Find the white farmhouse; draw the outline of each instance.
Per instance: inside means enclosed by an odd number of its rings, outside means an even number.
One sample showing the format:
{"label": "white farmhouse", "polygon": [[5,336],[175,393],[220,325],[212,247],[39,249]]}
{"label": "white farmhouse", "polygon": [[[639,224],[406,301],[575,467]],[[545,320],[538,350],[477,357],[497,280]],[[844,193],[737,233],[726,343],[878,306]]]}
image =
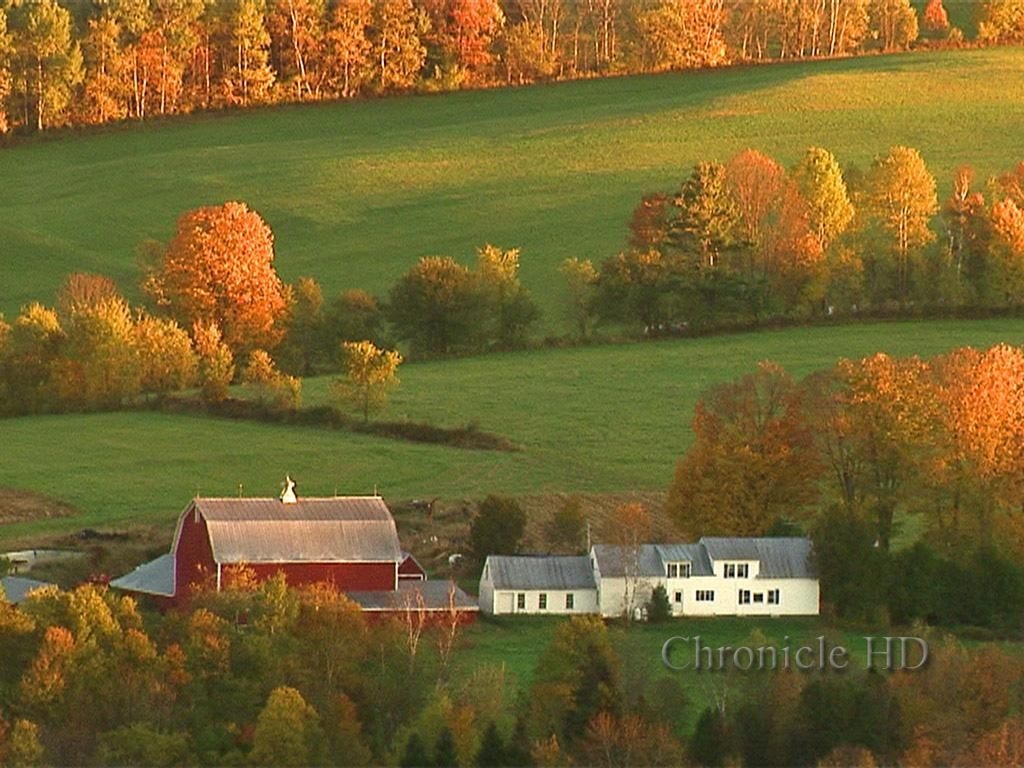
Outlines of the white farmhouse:
{"label": "white farmhouse", "polygon": [[480,582],[479,597],[480,611],[491,614],[593,614],[598,612],[597,591],[589,558],[585,556],[506,556],[490,555],[485,562]]}
{"label": "white farmhouse", "polygon": [[654,587],[665,587],[673,616],[817,615],[819,611],[819,584],[813,570],[810,541],[805,538],[729,538],[705,537],[695,544],[645,544],[634,548],[596,544],[586,557],[488,557],[480,583],[480,609],[486,613],[596,613],[608,618],[639,612],[650,599]]}

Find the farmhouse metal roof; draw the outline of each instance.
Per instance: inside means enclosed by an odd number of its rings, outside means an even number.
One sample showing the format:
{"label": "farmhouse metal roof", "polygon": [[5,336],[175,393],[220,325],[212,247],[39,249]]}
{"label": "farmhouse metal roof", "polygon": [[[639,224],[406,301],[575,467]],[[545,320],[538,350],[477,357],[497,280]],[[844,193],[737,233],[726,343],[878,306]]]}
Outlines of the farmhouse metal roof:
{"label": "farmhouse metal roof", "polygon": [[147,563],[141,565],[131,572],[110,582],[112,587],[134,592],[167,597],[173,597],[175,589],[174,578],[174,559],[172,554],[165,554]]}
{"label": "farmhouse metal roof", "polygon": [[408,610],[445,611],[450,609],[451,605],[450,589],[454,586],[454,608],[461,612],[480,610],[477,602],[451,581],[400,581],[397,591],[353,591],[345,593],[365,611],[403,611]]}
{"label": "farmhouse metal roof", "polygon": [[617,578],[625,577],[628,569],[632,576],[633,570],[637,570],[635,575],[641,577],[656,577],[664,575],[664,567],[659,554],[655,545],[647,544],[640,545],[637,553],[638,559],[635,565],[630,562],[634,556],[631,548],[614,545],[596,544],[593,549],[602,578]]}
{"label": "farmhouse metal roof", "polygon": [[188,514],[197,514],[206,520],[214,561],[221,563],[352,562],[401,562],[402,556],[394,520],[380,497],[336,497],[332,498],[300,498],[294,503],[283,504],[280,500],[251,498],[195,499],[183,514],[173,543],[176,550],[182,524]]}
{"label": "farmhouse metal roof", "polygon": [[814,578],[814,571],[811,556],[811,543],[809,539],[793,537],[763,538],[732,538],[704,537],[700,541],[712,560],[748,560],[760,562],[759,578]]}
{"label": "farmhouse metal roof", "polygon": [[[713,561],[726,560],[760,561],[759,578],[814,578],[810,540],[805,538],[745,538],[705,537],[695,544],[644,544],[639,547],[638,577],[659,577],[665,575],[665,563],[690,561],[692,576],[713,576]],[[599,544],[592,547],[602,577],[620,578],[625,576],[627,563],[632,556],[626,547]]]}
{"label": "farmhouse metal roof", "polygon": [[713,576],[713,568],[705,548],[698,544],[659,544],[654,547],[659,556],[662,563],[677,562],[691,562],[691,576]]}
{"label": "farmhouse metal roof", "polygon": [[595,589],[596,585],[588,556],[506,556],[492,555],[487,558],[485,567],[489,569],[490,578],[496,589]]}
{"label": "farmhouse metal roof", "polygon": [[55,585],[50,583],[28,578],[13,576],[0,577],[0,584],[7,602],[14,604],[20,603],[27,597],[28,593],[36,589],[53,586]]}

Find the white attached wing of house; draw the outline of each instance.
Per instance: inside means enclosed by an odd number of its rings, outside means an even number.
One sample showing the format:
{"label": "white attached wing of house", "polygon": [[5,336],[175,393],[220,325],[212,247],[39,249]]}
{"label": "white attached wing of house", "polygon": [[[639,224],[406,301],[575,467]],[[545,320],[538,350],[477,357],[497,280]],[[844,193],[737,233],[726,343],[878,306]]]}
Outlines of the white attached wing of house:
{"label": "white attached wing of house", "polygon": [[480,582],[480,611],[496,615],[515,614],[589,614],[597,612],[597,588],[589,558],[585,556],[507,556],[491,555],[486,559]]}

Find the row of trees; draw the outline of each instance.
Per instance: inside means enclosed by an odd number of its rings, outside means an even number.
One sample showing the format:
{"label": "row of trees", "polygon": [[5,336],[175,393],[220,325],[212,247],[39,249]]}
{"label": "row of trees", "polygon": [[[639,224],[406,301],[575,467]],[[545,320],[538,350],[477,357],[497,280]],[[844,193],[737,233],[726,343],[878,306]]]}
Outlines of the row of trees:
{"label": "row of trees", "polygon": [[949,198],[940,206],[935,181],[917,150],[897,145],[863,173],[853,168],[844,173],[835,157],[823,148],[810,148],[791,170],[756,150],[744,150],[725,163],[700,162],[675,195],[657,193],[644,196],[630,223],[630,248],[598,266],[572,259],[562,266],[569,283],[569,304],[579,333],[585,333],[593,318],[642,324],[648,333],[697,327],[757,322],[766,318],[898,310],[910,307],[1016,308],[1024,304],[1024,164],[991,179],[979,190],[970,166],[956,169]]}
{"label": "row of trees", "polygon": [[[648,0],[569,2],[565,0],[161,0],[121,0],[87,3],[58,0],[8,0],[0,6],[0,100],[5,106],[3,123],[35,131],[66,124],[93,124],[233,106],[340,98],[421,88],[448,89],[600,74],[717,66],[735,61],[847,55],[870,50],[903,50],[914,43],[922,26],[926,36],[960,41],[962,34],[951,28],[941,0],[929,0],[920,21],[909,0],[797,0]],[[989,0],[981,5],[980,41],[993,43],[1018,41],[1024,34],[1018,0]]]}
{"label": "row of trees", "polygon": [[[1024,680],[1021,660],[993,645],[969,651],[950,640],[932,636],[929,668],[916,674],[886,676],[851,670],[845,675],[703,673],[699,687],[653,669],[648,661],[619,655],[617,634],[596,617],[575,617],[558,625],[522,691],[499,663],[465,669],[458,640],[444,625],[424,625],[413,610],[391,620],[369,622],[352,602],[325,585],[293,591],[279,577],[259,585],[237,578],[225,592],[198,592],[189,608],[162,616],[141,614],[133,600],[87,584],[69,592],[43,589],[15,608],[0,598],[0,760],[6,765],[317,765],[500,766],[576,764],[606,766],[701,764],[870,765],[1012,764],[1021,761],[1022,725],[1015,715]],[[741,643],[755,648],[769,642],[757,630]],[[703,709],[693,733],[682,733],[681,724]]]}
{"label": "row of trees", "polygon": [[895,358],[880,353],[860,360],[840,360],[835,367],[797,382],[776,364],[763,363],[755,373],[713,387],[696,406],[693,423],[695,443],[678,464],[667,507],[686,535],[762,535],[781,520],[809,521],[813,508],[833,508],[868,525],[874,546],[888,550],[898,519],[913,515],[921,522],[925,537],[939,552],[953,556],[980,547],[990,547],[1016,558],[1024,551],[1024,531],[1019,523],[1024,466],[1024,350],[1004,344],[982,351],[964,347],[930,360]]}

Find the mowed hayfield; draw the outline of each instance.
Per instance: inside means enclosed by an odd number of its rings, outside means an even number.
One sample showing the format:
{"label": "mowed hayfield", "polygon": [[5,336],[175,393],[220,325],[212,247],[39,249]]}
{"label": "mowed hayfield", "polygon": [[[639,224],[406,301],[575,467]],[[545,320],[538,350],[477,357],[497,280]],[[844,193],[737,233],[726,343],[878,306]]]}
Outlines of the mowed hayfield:
{"label": "mowed hayfield", "polygon": [[[447,502],[478,499],[489,492],[530,496],[571,492],[612,493],[667,490],[676,462],[692,442],[690,423],[694,404],[707,386],[752,371],[759,360],[774,359],[798,376],[832,365],[838,356],[859,357],[879,351],[930,356],[957,346],[1024,342],[1024,320],[900,322],[792,329],[694,339],[546,350],[404,365],[400,384],[382,418],[459,426],[469,423],[507,437],[521,448],[515,452],[467,450],[356,435],[327,429],[262,424],[151,413],[123,413],[32,417],[0,420],[0,487],[33,490],[66,502],[81,511],[75,515],[0,526],[0,542],[95,527],[115,528],[138,524],[171,525],[192,495],[224,496],[276,494],[286,471],[298,478],[300,493],[315,495],[380,493],[390,500],[438,496]],[[312,404],[329,399],[329,379],[306,381],[306,400]]]}
{"label": "mowed hayfield", "polygon": [[605,80],[203,116],[18,142],[0,153],[0,310],[11,316],[30,300],[52,301],[54,290],[71,270],[111,274],[133,298],[138,298],[135,249],[144,239],[168,240],[179,214],[194,207],[238,198],[265,216],[277,236],[277,265],[285,280],[314,275],[329,293],[357,286],[383,295],[398,276],[422,255],[450,255],[468,262],[484,242],[522,249],[522,275],[544,309],[543,333],[565,332],[557,265],[569,255],[600,260],[624,247],[630,213],[644,192],[676,189],[698,160],[727,157],[753,146],[791,165],[810,144],[830,148],[844,165],[863,168],[895,143],[918,147],[946,193],[953,167],[971,162],[983,178],[1019,162],[1019,128],[1024,122],[1024,51],[1017,48],[885,56]]}

